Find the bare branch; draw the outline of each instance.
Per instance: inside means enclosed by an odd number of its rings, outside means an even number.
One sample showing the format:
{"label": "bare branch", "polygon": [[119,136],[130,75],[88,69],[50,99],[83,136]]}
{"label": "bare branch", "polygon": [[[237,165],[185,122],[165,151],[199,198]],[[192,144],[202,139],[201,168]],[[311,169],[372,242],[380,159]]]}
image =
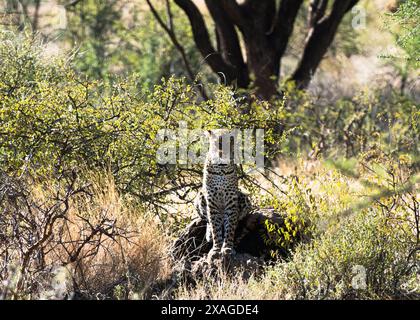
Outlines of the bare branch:
{"label": "bare branch", "polygon": [[358,0],[336,0],[334,3],[330,14],[319,20],[309,31],[303,55],[291,79],[296,82],[297,86],[302,89],[308,85],[312,76],[319,65],[332,42],[334,38],[340,23],[347,12],[358,3]]}
{"label": "bare branch", "polygon": [[74,0],[64,5],[67,9],[69,7],[73,7],[75,6],[79,3],[83,1],[84,0]]}
{"label": "bare branch", "polygon": [[[192,82],[197,82],[186,52],[184,48],[178,40],[174,31],[172,14],[170,6],[169,1],[166,1],[166,8],[169,22],[168,25],[164,22],[155,8],[152,4],[150,0],[146,0],[152,13],[159,24],[164,30],[170,38],[172,42],[175,47],[180,53],[186,69],[188,76]],[[203,98],[207,100],[207,96],[202,85],[198,87],[201,87],[200,92]]]}
{"label": "bare branch", "polygon": [[184,11],[188,18],[190,22],[192,30],[195,43],[201,54],[203,56],[207,63],[215,73],[231,74],[231,69],[225,62],[220,54],[216,51],[211,43],[210,37],[204,21],[203,17],[201,13],[195,4],[190,0],[175,0],[175,3]]}
{"label": "bare branch", "polygon": [[295,21],[299,10],[304,0],[283,0],[277,12],[275,20],[273,24],[273,29],[271,35],[270,35],[275,43],[277,51],[279,58],[283,55],[285,51],[290,37],[293,31]]}
{"label": "bare branch", "polygon": [[327,8],[328,2],[328,0],[312,0],[309,6],[308,19],[308,27],[312,27],[321,20],[324,16]]}
{"label": "bare branch", "polygon": [[216,2],[211,0],[206,0],[205,2],[216,25],[216,29],[218,45],[218,49],[226,63],[230,66],[232,74],[227,74],[228,81],[237,80],[240,87],[246,87],[249,82],[247,67],[244,61],[238,35],[233,23],[224,9],[220,2]]}

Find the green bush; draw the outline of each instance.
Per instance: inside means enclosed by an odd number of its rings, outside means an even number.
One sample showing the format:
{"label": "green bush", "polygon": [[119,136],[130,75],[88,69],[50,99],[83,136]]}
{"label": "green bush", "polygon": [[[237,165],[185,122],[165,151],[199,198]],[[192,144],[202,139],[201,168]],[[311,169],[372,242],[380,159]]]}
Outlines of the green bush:
{"label": "green bush", "polygon": [[359,213],[354,219],[342,224],[340,229],[334,233],[329,233],[320,238],[298,248],[294,254],[291,262],[280,264],[268,271],[266,280],[272,281],[286,297],[302,299],[322,299],[393,298],[409,293],[413,288],[418,295],[418,281],[415,269],[416,265],[411,259],[407,260],[412,248],[407,242],[401,241],[402,234],[392,230],[377,208]]}
{"label": "green bush", "polygon": [[50,173],[59,174],[75,168],[108,168],[114,173],[118,185],[122,190],[136,195],[143,200],[148,200],[167,193],[159,191],[172,188],[181,188],[185,180],[195,186],[200,176],[200,167],[159,165],[156,161],[158,131],[163,128],[177,130],[180,121],[184,121],[189,129],[230,128],[265,128],[266,158],[267,165],[280,154],[291,156],[298,154],[327,157],[345,155],[350,157],[377,147],[391,149],[395,154],[408,153],[418,154],[419,113],[412,101],[394,95],[384,101],[366,93],[349,100],[338,101],[334,106],[312,103],[310,95],[290,89],[283,99],[270,104],[241,98],[226,87],[213,85],[211,98],[207,101],[202,101],[197,98],[196,88],[187,84],[183,79],[169,78],[149,91],[144,89],[140,79],[135,76],[110,83],[87,80],[73,72],[71,61],[61,58],[45,58],[42,53],[43,47],[35,40],[26,39],[22,36],[13,36],[9,33],[1,33],[0,57],[3,62],[0,68],[0,160],[3,170],[14,175],[20,175],[23,171],[46,174]]}
{"label": "green bush", "polygon": [[[181,56],[157,21],[149,10],[145,8],[144,3],[126,3],[116,0],[107,1],[93,0],[80,2],[67,8],[68,24],[64,40],[77,50],[74,62],[74,66],[77,71],[94,79],[113,81],[116,75],[138,74],[142,81],[142,86],[151,88],[163,77],[168,78],[173,75],[177,77],[187,76]],[[195,75],[208,70],[203,65],[201,56],[195,49],[187,18],[177,6],[171,6],[173,21],[177,28],[177,37],[184,46]],[[162,17],[166,17],[166,11],[158,5],[157,10]]]}
{"label": "green bush", "polygon": [[[420,283],[418,273],[420,230],[418,224],[419,219],[418,200],[416,186],[420,180],[415,161],[408,156],[402,156],[397,160],[385,152],[378,150],[363,155],[356,161],[352,161],[348,164],[333,164],[337,168],[310,178],[320,181],[320,185],[315,184],[306,177],[302,177],[300,182],[295,184],[295,192],[289,192],[286,200],[280,197],[279,203],[284,203],[284,210],[290,214],[296,208],[296,204],[301,204],[298,211],[305,220],[311,222],[311,241],[300,245],[293,254],[291,260],[269,269],[266,281],[273,282],[273,286],[279,286],[280,293],[289,298],[307,299],[404,298],[417,298],[420,293]],[[311,196],[315,192],[317,197]]]}
{"label": "green bush", "polygon": [[392,91],[385,96],[380,89],[363,91],[351,98],[342,98],[331,102],[315,99],[310,95],[301,92],[297,94],[292,90],[289,98],[287,112],[284,122],[290,126],[295,126],[289,140],[289,150],[293,153],[309,154],[313,158],[320,156],[324,158],[345,156],[349,158],[374,148],[386,149],[398,153],[410,153],[419,154],[419,111],[416,101]]}
{"label": "green bush", "polygon": [[2,77],[0,83],[0,160],[3,170],[12,175],[21,175],[23,171],[34,174],[59,175],[74,169],[89,169],[108,168],[115,175],[118,186],[123,190],[135,195],[142,200],[152,200],[166,188],[179,187],[185,179],[197,182],[201,175],[198,169],[169,165],[158,165],[155,155],[159,146],[157,135],[160,129],[178,129],[179,121],[185,121],[189,129],[207,129],[220,127],[259,128],[267,129],[266,141],[280,141],[281,134],[270,131],[271,127],[280,121],[282,106],[278,106],[278,116],[263,103],[253,103],[246,114],[228,88],[216,86],[212,100],[198,102],[194,88],[186,84],[184,80],[172,78],[164,80],[151,91],[144,90],[136,77],[109,83],[86,80],[76,74],[68,61],[58,58],[48,61],[41,55],[42,47],[34,40],[26,40],[21,37],[5,40],[10,34],[2,34],[0,52],[3,63],[0,70]]}
{"label": "green bush", "polygon": [[420,66],[420,60],[418,57],[418,53],[420,49],[420,31],[419,22],[420,0],[407,0],[400,3],[395,13],[390,14],[386,22],[388,26],[394,34],[398,46],[403,49],[406,54],[406,57],[404,57],[407,61],[408,68],[413,68],[414,70]]}

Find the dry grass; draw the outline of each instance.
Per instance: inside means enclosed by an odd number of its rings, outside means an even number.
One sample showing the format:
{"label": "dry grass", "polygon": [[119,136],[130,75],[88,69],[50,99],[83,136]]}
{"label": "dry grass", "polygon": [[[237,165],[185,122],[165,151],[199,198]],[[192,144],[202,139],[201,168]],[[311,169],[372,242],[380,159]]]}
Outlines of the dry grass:
{"label": "dry grass", "polygon": [[[101,292],[114,298],[116,293],[111,290],[123,289],[116,298],[131,298],[135,296],[141,298],[146,298],[152,285],[169,274],[170,268],[166,252],[168,245],[168,240],[156,222],[143,211],[131,204],[129,200],[121,197],[116,189],[112,176],[101,177],[97,176],[92,178],[93,184],[93,199],[85,196],[75,202],[69,216],[76,222],[73,229],[69,235],[74,243],[75,238],[78,242],[83,241],[84,220],[76,218],[86,215],[89,220],[98,223],[104,218],[115,222],[115,227],[125,231],[123,236],[105,239],[95,254],[82,260],[74,265],[78,282],[82,284],[82,289],[91,292]],[[96,250],[88,245],[81,254],[88,255],[91,250]]]}
{"label": "dry grass", "polygon": [[[9,291],[14,294],[8,297],[33,298],[41,297],[54,298],[55,293],[51,290],[54,281],[65,282],[57,284],[60,288],[65,287],[67,296],[75,292],[85,298],[113,298],[117,299],[138,298],[149,298],[152,293],[153,285],[166,277],[171,270],[166,251],[169,245],[169,240],[155,220],[148,216],[146,212],[137,206],[132,205],[130,200],[120,196],[110,175],[91,175],[91,184],[88,189],[88,193],[81,193],[71,198],[65,216],[54,223],[52,235],[48,239],[32,256],[32,260],[27,269],[22,283],[32,282],[37,290],[29,289],[30,285],[22,285]],[[31,201],[39,205],[40,209],[33,205],[31,209],[35,221],[39,220],[39,231],[43,230],[41,208],[53,206],[57,187],[50,183],[37,183],[30,188]],[[9,248],[9,254],[18,257],[25,253],[26,247],[20,253],[17,246]],[[55,273],[58,267],[65,270],[66,276],[56,280]],[[22,261],[18,258],[13,261],[15,266],[22,266]],[[10,278],[12,270],[8,269],[2,276]],[[37,258],[42,255],[42,262]]]}
{"label": "dry grass", "polygon": [[[412,262],[405,259],[413,237],[406,225],[389,227],[383,220],[409,213],[403,204],[381,218],[381,206],[372,204],[369,209],[343,220],[337,215],[352,205],[361,194],[368,191],[366,187],[317,161],[300,161],[293,163],[285,161],[279,164],[279,170],[289,182],[293,176],[299,177],[297,184],[288,184],[279,178],[276,183],[283,186],[287,196],[279,193],[277,199],[287,213],[303,212],[306,218],[316,219],[317,235],[310,244],[299,246],[291,258],[266,269],[264,274],[247,281],[221,273],[216,279],[202,279],[195,285],[180,283],[172,295],[177,299],[308,299],[327,298],[338,299],[359,297],[363,298],[396,297],[405,285],[412,290],[418,290],[419,280],[415,273],[406,275],[399,272],[411,266]],[[0,298],[32,298],[60,299],[76,292],[73,298],[108,299],[146,299],[166,296],[161,291],[167,289],[163,284],[172,272],[172,266],[169,261],[167,251],[170,246],[170,238],[155,218],[128,197],[120,195],[110,174],[89,174],[88,192],[82,192],[71,198],[65,218],[54,224],[54,232],[45,244],[33,255],[20,288],[15,280],[9,292],[0,286]],[[33,184],[29,189],[32,206],[32,214],[42,221],[43,208],[53,206],[58,186],[47,180]],[[372,275],[372,282],[368,284],[368,291],[354,291],[351,286],[354,275],[351,270],[356,265],[363,265]],[[19,248],[11,246],[9,252],[15,259],[1,275],[3,280],[13,278],[12,265],[22,266]],[[401,288],[391,291],[388,283],[392,277],[382,276],[390,272],[401,279]],[[396,234],[407,237],[405,243],[395,240]],[[385,285],[378,287],[374,277],[380,277]],[[385,261],[378,267],[378,259]],[[3,258],[0,246],[0,263]],[[39,260],[39,256],[43,256],[43,264]],[[376,243],[382,238],[384,243]]]}
{"label": "dry grass", "polygon": [[195,286],[182,285],[176,290],[175,295],[176,299],[185,300],[279,300],[288,298],[287,293],[282,286],[276,286],[268,277],[264,276],[258,279],[252,277],[247,280],[240,278],[236,278],[226,274],[219,274],[217,279],[212,279],[212,281],[204,280],[199,281]]}

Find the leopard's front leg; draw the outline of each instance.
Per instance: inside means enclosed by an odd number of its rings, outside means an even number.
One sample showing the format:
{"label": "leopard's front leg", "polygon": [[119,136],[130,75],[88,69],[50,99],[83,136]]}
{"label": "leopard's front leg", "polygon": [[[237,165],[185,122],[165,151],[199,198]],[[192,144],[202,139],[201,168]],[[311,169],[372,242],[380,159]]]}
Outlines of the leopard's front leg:
{"label": "leopard's front leg", "polygon": [[211,197],[207,198],[207,208],[208,220],[210,228],[212,238],[213,242],[213,246],[208,255],[208,259],[211,261],[212,260],[219,255],[223,244],[223,215],[221,211],[215,203]]}
{"label": "leopard's front leg", "polygon": [[236,192],[232,192],[229,196],[229,201],[227,202],[224,214],[224,239],[221,251],[222,255],[227,256],[234,254],[234,248],[233,250],[234,242],[234,238],[237,225],[238,221],[239,212],[239,208],[238,197]]}

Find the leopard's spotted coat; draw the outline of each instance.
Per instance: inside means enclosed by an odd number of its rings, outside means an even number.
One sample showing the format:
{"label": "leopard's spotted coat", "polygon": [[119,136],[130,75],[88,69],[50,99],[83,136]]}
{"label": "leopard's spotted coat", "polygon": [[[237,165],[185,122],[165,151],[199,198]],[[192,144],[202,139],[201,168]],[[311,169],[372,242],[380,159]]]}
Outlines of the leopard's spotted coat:
{"label": "leopard's spotted coat", "polygon": [[218,157],[222,151],[219,144],[219,140],[227,132],[223,130],[214,130],[209,133],[210,148],[207,155],[203,173],[203,178],[202,197],[196,204],[199,209],[206,218],[207,222],[207,231],[206,235],[209,241],[210,235],[213,245],[209,255],[209,260],[220,253],[224,256],[230,256],[233,252],[234,237],[236,228],[239,220],[241,211],[239,197],[240,192],[238,186],[238,180],[235,163],[232,154],[225,158]]}

